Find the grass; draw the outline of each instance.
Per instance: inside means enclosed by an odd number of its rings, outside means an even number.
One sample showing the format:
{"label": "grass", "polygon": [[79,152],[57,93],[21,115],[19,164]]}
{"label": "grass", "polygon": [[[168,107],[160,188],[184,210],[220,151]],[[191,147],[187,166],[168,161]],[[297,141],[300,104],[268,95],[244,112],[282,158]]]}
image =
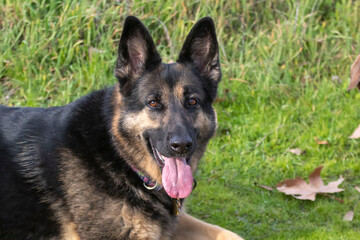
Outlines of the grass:
{"label": "grass", "polygon": [[[204,1],[108,1],[104,0],[92,1],[49,0],[13,1],[0,0],[0,103],[12,106],[33,106],[46,107],[66,104],[96,89],[114,84],[113,70],[116,57],[116,50],[125,17],[131,14],[139,17],[149,29],[165,62],[175,59],[188,32],[195,21],[204,16],[212,16],[216,22],[224,76],[219,89],[219,101],[214,104],[218,114],[219,125],[216,137],[212,141],[197,173],[198,187],[190,197],[187,206],[190,213],[204,220],[230,229],[247,239],[360,239],[360,193],[353,188],[360,183],[360,141],[347,138],[360,122],[360,95],[356,91],[346,92],[351,64],[360,50],[360,2],[351,0],[257,1]],[[280,181],[298,176],[305,178],[319,165],[324,165],[322,176],[325,182],[336,180],[341,174],[346,180],[341,186],[347,190],[334,196],[344,200],[343,204],[324,196],[318,196],[315,202],[298,200],[276,191],[271,192],[258,187],[254,183],[274,186]],[[356,213],[352,222],[342,221],[344,214],[351,209]],[[299,156],[291,154],[288,150],[296,147],[306,150],[306,154]],[[315,138],[328,141],[330,145],[317,145]]]}

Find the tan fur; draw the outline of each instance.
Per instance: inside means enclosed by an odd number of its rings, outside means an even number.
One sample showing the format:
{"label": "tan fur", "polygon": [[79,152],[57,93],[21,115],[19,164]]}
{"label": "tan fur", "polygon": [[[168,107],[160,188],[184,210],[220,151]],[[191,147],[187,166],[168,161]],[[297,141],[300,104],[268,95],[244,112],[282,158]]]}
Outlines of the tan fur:
{"label": "tan fur", "polygon": [[[124,226],[124,229],[133,227],[134,231],[129,237],[139,239],[178,240],[182,239],[191,240],[240,240],[241,238],[235,234],[218,226],[212,225],[196,219],[184,213],[180,214],[176,228],[175,233],[170,237],[168,232],[162,233],[162,227],[155,222],[147,218],[141,213],[126,206],[122,206],[121,215],[127,225]],[[180,113],[174,113],[171,117],[167,111],[161,121],[150,118],[148,113],[149,109],[145,108],[140,113],[134,114],[121,112],[121,96],[119,92],[119,85],[114,89],[114,116],[112,122],[112,127],[111,132],[114,138],[115,145],[119,146],[123,146],[127,145],[126,153],[134,158],[141,169],[150,177],[161,184],[161,173],[160,169],[157,165],[147,149],[144,139],[140,138],[135,138],[131,144],[127,143],[125,139],[119,133],[119,122],[121,118],[121,114],[126,114],[126,118],[124,118],[122,123],[125,129],[131,129],[132,132],[140,133],[146,129],[159,127],[164,124],[168,124],[169,119],[176,119],[179,114],[184,118]],[[187,119],[193,122],[193,126],[199,129],[201,133],[208,133],[216,126],[216,120],[214,121],[200,110],[195,119]],[[176,101],[180,101],[184,98],[183,87],[183,81],[179,80],[170,96],[161,96],[166,99],[173,95]],[[191,168],[196,169],[205,147],[199,148],[192,157]],[[169,91],[164,89],[164,94]],[[184,77],[189,74],[192,73],[185,73]],[[207,144],[198,144],[204,146]],[[178,68],[182,68],[180,64]]]}
{"label": "tan fur", "polygon": [[[122,113],[120,109],[121,104],[121,96],[119,92],[119,86],[116,86],[114,93],[114,116],[112,122],[112,128],[111,132],[114,137],[115,145],[120,146],[129,145],[126,149],[128,152],[127,154],[134,157],[141,171],[145,172],[147,176],[161,184],[162,183],[161,172],[155,161],[149,152],[142,136],[131,144],[126,143],[126,141],[119,133],[119,123],[121,114],[126,114],[123,124],[126,129],[130,129],[134,132],[142,132],[146,129],[153,128],[157,128],[163,125],[169,124],[169,118],[176,119],[176,115],[169,116],[169,112],[167,111],[161,121],[155,120],[150,118],[148,113],[149,109],[145,108],[139,113],[134,114]],[[188,120],[194,122],[193,126],[201,130],[200,132],[208,133],[215,123],[209,119],[201,110],[196,119]],[[175,87],[172,96],[174,96],[177,102],[183,100],[183,84],[180,80]],[[191,167],[194,172],[201,157],[204,149],[200,149],[193,155]],[[170,91],[166,89],[162,89],[164,99],[170,98],[166,93]],[[181,118],[187,117],[183,115],[178,115],[181,113],[176,113],[180,119]],[[178,68],[182,69],[183,68],[180,64]],[[161,87],[166,88],[166,85]],[[121,152],[120,148],[118,152]]]}
{"label": "tan fur", "polygon": [[174,96],[177,98],[175,99],[181,100],[183,99],[184,93],[184,87],[181,83],[181,79],[180,78],[178,85],[177,83],[174,89]]}
{"label": "tan fur", "polygon": [[[125,232],[131,229],[130,238],[142,240],[197,240],[238,240],[243,239],[233,233],[217,226],[203,222],[190,216],[183,212],[179,215],[177,224],[174,233],[166,232],[162,231],[162,226],[152,219],[148,219],[143,213],[129,206],[122,202],[118,203],[115,199],[109,198],[104,195],[97,200],[100,205],[104,207],[101,214],[93,219],[107,218],[107,216],[114,216],[115,211],[125,224],[121,229],[116,229],[118,232]],[[86,212],[89,216],[93,215],[91,212],[91,206],[86,204],[88,199],[77,198],[79,192],[87,192],[89,197],[95,195],[96,190],[90,183],[86,184],[88,181],[88,174],[86,168],[80,164],[74,155],[70,152],[64,150],[61,156],[65,159],[71,159],[68,165],[64,166],[63,179],[72,179],[72,182],[65,182],[68,197],[73,200],[72,204],[77,208],[73,211],[79,211]],[[62,240],[80,240],[79,236],[76,232],[76,226],[73,222],[63,225],[63,236]],[[139,197],[147,199],[146,197],[138,191]],[[79,181],[83,184],[78,184]],[[115,229],[113,233],[116,234]]]}
{"label": "tan fur", "polygon": [[120,118],[120,107],[119,109],[121,102],[121,96],[119,92],[120,91],[119,84],[116,84],[115,88],[114,86],[113,99],[114,99],[112,105],[113,103],[114,108],[114,112],[113,116],[111,129],[111,133],[114,137],[120,141],[121,141],[122,138],[121,137],[119,134],[118,130],[118,126]]}
{"label": "tan fur", "polygon": [[359,86],[360,80],[360,56],[359,54],[355,61],[352,65],[351,68],[351,72],[350,83],[348,87],[348,90],[350,90],[357,86],[360,91],[360,84]]}
{"label": "tan fur", "polygon": [[124,227],[125,228],[133,228],[134,230],[133,229],[134,234],[129,236],[131,239],[148,240],[156,240],[161,238],[161,226],[160,226],[155,222],[150,219],[147,218],[142,214],[131,209],[125,206],[122,210],[122,215],[126,223]]}
{"label": "tan fur", "polygon": [[62,240],[80,240],[80,238],[77,233],[76,230],[76,225],[73,223],[68,223],[68,224],[64,226],[64,229],[63,236]]}
{"label": "tan fur", "polygon": [[[72,199],[71,212],[76,212],[77,215],[81,214],[85,214],[91,219],[96,220],[91,222],[91,225],[95,225],[100,224],[96,221],[102,222],[103,221],[118,221],[125,224],[121,227],[118,227],[114,229],[103,230],[106,231],[110,231],[115,236],[122,234],[130,230],[130,239],[149,240],[167,240],[171,233],[169,232],[164,232],[164,228],[154,219],[150,219],[142,212],[134,208],[131,204],[129,205],[125,202],[120,202],[116,199],[108,196],[105,194],[99,195],[95,186],[90,183],[88,178],[89,174],[87,171],[86,167],[81,165],[78,160],[71,152],[64,150],[61,156],[67,159],[71,159],[71,161],[63,166],[64,171],[62,177],[64,180],[66,185],[66,192],[65,193],[68,197],[68,199]],[[76,227],[74,223],[68,223],[63,225],[63,240],[80,240],[80,238],[76,232]],[[136,195],[135,197],[143,199],[145,201],[151,201],[151,199],[140,191],[133,189],[133,191]],[[102,206],[100,213],[98,209],[93,209],[93,206]],[[163,208],[159,213],[163,214],[167,212]],[[153,202],[154,206],[159,207],[158,203]],[[92,196],[99,196],[98,198],[92,198]],[[70,181],[66,181],[65,179],[73,179]],[[77,216],[73,216],[76,221]],[[113,220],[109,220],[114,217],[116,217]],[[169,219],[170,226],[172,224]],[[89,202],[90,198],[92,202]]]}
{"label": "tan fur", "polygon": [[241,240],[242,238],[235,234],[218,226],[206,223],[188,215],[184,213],[179,216],[179,221],[174,234],[172,240],[185,240],[183,239],[190,240]]}
{"label": "tan fur", "polygon": [[210,128],[211,130],[216,124],[216,123],[207,117],[207,115],[200,111],[195,121],[194,122],[194,127],[200,129],[200,133],[208,133]]}
{"label": "tan fur", "polygon": [[[161,173],[160,169],[155,161],[148,151],[144,141],[141,135],[141,139],[137,139],[137,142],[133,144],[132,156],[138,156],[138,163],[140,168],[148,174],[151,178],[161,184]],[[127,114],[127,117],[125,119],[124,126],[129,129],[133,129],[135,133],[136,132],[142,132],[146,129],[151,128],[155,128],[160,127],[160,123],[152,120],[148,116],[148,112],[147,114],[148,109],[143,109],[140,113],[134,114]]]}
{"label": "tan fur", "polygon": [[[126,153],[132,156],[136,159],[139,166],[138,167],[154,180],[161,184],[161,173],[160,169],[154,161],[153,158],[148,151],[144,143],[142,136],[139,137],[142,137],[130,145],[128,146],[132,146],[126,149],[130,152]],[[124,125],[128,128],[126,129],[130,129],[137,130],[133,132],[141,132],[145,129],[151,127],[151,128],[159,126],[160,123],[151,120],[148,116],[145,109],[143,111],[137,114],[127,114]],[[119,92],[119,86],[117,85],[114,89],[114,114],[112,122],[112,128],[111,132],[113,136],[115,141],[115,145],[119,146],[123,146],[127,145],[125,140],[119,133],[119,124],[121,113],[120,109],[121,103],[121,96]],[[119,153],[123,150],[118,149]]]}
{"label": "tan fur", "polygon": [[123,78],[127,76],[128,76],[128,74],[130,71],[130,66],[128,65],[124,66],[120,67],[122,68],[115,68],[115,70],[114,75],[119,78]]}

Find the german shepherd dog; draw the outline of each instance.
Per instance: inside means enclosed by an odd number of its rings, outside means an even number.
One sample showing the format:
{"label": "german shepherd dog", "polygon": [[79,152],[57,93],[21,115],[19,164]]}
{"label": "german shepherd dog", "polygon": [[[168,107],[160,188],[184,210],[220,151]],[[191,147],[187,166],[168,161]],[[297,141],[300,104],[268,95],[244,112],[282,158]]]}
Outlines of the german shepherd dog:
{"label": "german shepherd dog", "polygon": [[94,239],[195,239],[242,239],[235,234],[219,227],[205,223],[186,214],[183,207],[184,200],[192,191],[194,185],[193,174],[216,127],[216,116],[212,106],[221,76],[218,47],[213,20],[207,16],[195,24],[186,39],[176,63],[163,64],[147,28],[136,18],[131,16],[126,19],[119,45],[115,74],[118,85],[91,93],[66,106],[46,108],[17,108],[0,106],[0,240],[45,239],[89,240]]}

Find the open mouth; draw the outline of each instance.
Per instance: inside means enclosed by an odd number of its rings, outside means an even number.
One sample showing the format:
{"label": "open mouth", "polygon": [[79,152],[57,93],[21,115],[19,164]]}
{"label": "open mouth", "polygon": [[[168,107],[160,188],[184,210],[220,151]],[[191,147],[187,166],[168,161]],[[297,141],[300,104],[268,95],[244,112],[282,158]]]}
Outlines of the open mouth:
{"label": "open mouth", "polygon": [[148,139],[149,144],[147,144],[151,146],[150,147],[151,151],[150,151],[155,159],[160,168],[163,169],[164,165],[165,165],[165,161],[164,159],[157,149],[155,148],[150,139]]}
{"label": "open mouth", "polygon": [[193,188],[193,176],[192,171],[190,165],[190,158],[182,157],[167,157],[161,154],[152,143],[151,139],[147,139],[150,146],[151,151],[157,163],[162,170],[162,184],[165,190],[170,197],[175,198],[186,198],[191,192]]}

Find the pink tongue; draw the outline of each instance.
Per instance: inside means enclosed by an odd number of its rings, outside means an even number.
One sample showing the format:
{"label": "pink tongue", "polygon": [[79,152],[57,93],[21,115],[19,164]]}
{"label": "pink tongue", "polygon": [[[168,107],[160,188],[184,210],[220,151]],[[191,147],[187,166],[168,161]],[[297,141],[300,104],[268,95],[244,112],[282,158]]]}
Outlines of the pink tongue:
{"label": "pink tongue", "polygon": [[165,160],[165,165],[162,172],[162,183],[165,190],[170,197],[175,198],[185,198],[191,193],[193,184],[193,177],[191,168],[186,162],[186,158],[168,158],[163,156],[164,162]]}

